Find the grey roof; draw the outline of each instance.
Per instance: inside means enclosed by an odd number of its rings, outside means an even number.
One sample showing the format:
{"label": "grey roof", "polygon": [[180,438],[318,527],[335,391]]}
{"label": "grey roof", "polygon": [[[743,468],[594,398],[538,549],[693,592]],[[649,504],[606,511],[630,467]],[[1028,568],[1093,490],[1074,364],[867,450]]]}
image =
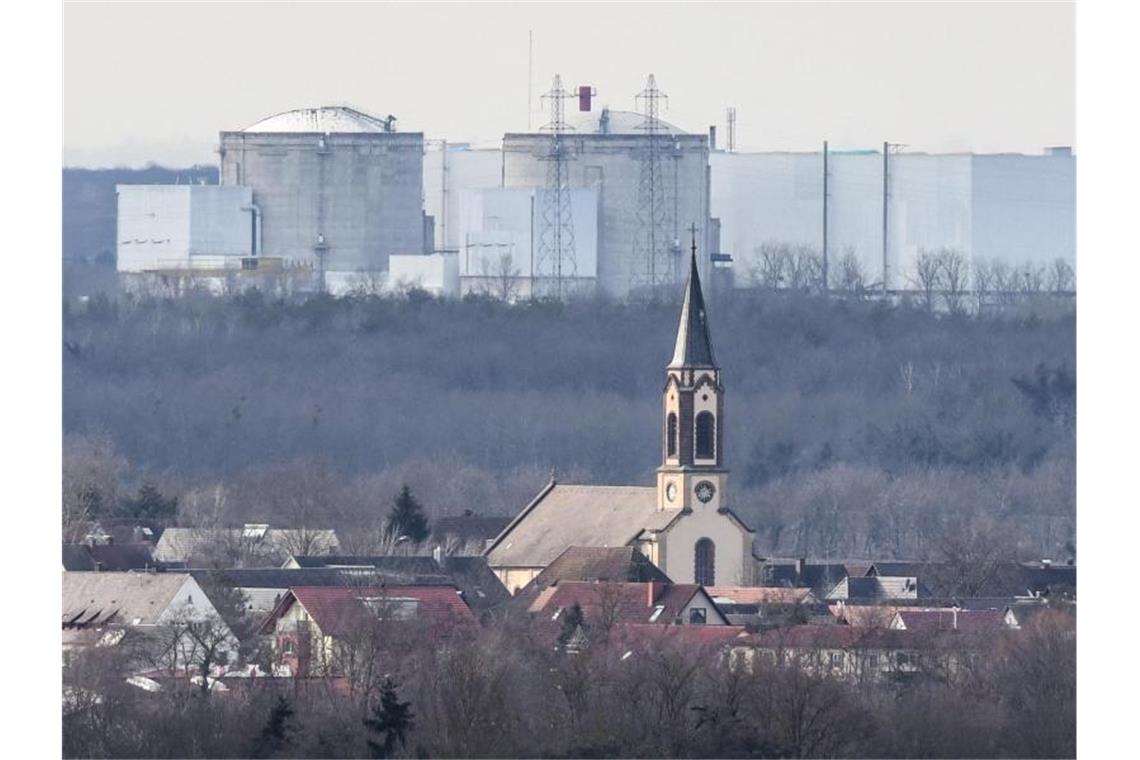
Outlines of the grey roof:
{"label": "grey roof", "polygon": [[63,561],[64,569],[70,571],[119,571],[148,569],[156,566],[149,544],[137,543],[133,544],[98,544],[91,546],[85,544],[63,545]]}
{"label": "grey roof", "polygon": [[153,552],[155,561],[166,563],[191,563],[205,556],[226,555],[225,559],[265,561],[279,564],[298,551],[307,549],[308,553],[333,553],[340,547],[335,531],[327,529],[298,529],[268,528],[262,533],[247,534],[246,528],[221,529],[169,528],[164,531]]}
{"label": "grey roof", "polygon": [[64,624],[68,626],[87,626],[109,622],[119,622],[134,625],[154,625],[190,577],[184,573],[115,573],[63,572],[62,612]]}
{"label": "grey roof", "polygon": [[498,536],[511,521],[511,517],[468,514],[456,516],[442,517],[434,521],[431,527],[433,541],[442,542],[450,536],[462,542],[491,540]]}
{"label": "grey roof", "polygon": [[189,571],[196,579],[204,582],[209,579],[234,588],[261,588],[284,589],[295,587],[378,585],[383,584],[447,585],[451,582],[442,575],[438,566],[431,558],[398,558],[403,559],[426,559],[429,570],[425,572],[409,572],[391,569],[339,568],[300,568],[292,569],[266,568],[206,569]]}
{"label": "grey roof", "polygon": [[697,267],[695,247],[691,257],[690,273],[686,283],[674,353],[668,368],[693,367],[716,367],[709,330],[706,310]]}
{"label": "grey roof", "polygon": [[511,523],[484,554],[492,567],[546,567],[570,546],[615,547],[626,546],[643,531],[662,531],[678,516],[679,512],[658,510],[656,506],[656,491],[655,487],[567,485],[551,482]]}

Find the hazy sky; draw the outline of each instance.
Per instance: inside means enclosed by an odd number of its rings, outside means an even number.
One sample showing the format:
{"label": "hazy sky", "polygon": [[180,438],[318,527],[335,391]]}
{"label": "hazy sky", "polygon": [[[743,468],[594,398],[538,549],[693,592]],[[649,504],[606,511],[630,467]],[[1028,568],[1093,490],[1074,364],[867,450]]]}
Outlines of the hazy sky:
{"label": "hazy sky", "polygon": [[663,118],[688,131],[724,130],[726,106],[737,107],[738,149],[815,149],[824,138],[837,147],[875,146],[886,140],[908,144],[910,150],[1040,152],[1045,145],[1075,144],[1074,10],[1071,3],[569,3],[404,4],[400,3],[195,3],[66,3],[64,26],[64,161],[71,166],[213,163],[218,130],[240,129],[268,115],[292,108],[344,103],[382,115],[395,114],[401,131],[424,131],[427,137],[495,143],[505,131],[525,130],[527,123],[528,28],[533,30],[534,126],[545,123],[538,96],[560,72],[566,85],[593,84],[601,105],[630,110],[650,71],[670,98]]}

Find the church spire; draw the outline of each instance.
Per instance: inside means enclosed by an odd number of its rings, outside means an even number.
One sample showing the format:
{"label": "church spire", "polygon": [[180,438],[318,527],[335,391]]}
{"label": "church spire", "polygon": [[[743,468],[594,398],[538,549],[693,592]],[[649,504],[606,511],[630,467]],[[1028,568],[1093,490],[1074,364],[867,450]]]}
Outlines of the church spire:
{"label": "church spire", "polygon": [[692,234],[691,267],[686,285],[674,353],[668,368],[697,367],[716,368],[709,332],[706,310],[699,278],[696,255],[695,224],[691,229]]}

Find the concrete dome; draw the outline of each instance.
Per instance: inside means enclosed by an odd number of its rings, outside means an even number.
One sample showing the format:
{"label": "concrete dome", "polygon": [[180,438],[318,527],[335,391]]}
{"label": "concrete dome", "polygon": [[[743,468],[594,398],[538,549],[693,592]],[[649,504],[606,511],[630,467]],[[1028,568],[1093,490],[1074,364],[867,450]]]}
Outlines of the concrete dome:
{"label": "concrete dome", "polygon": [[390,116],[385,120],[346,106],[329,106],[316,108],[290,110],[264,119],[242,130],[248,133],[380,133],[394,131],[395,118]]}
{"label": "concrete dome", "polygon": [[[573,111],[566,116],[567,124],[573,128],[570,132],[574,134],[645,134],[649,131],[642,126],[645,122],[645,115],[636,112],[604,108],[589,112]],[[686,132],[658,118],[659,132],[674,134],[686,134]]]}

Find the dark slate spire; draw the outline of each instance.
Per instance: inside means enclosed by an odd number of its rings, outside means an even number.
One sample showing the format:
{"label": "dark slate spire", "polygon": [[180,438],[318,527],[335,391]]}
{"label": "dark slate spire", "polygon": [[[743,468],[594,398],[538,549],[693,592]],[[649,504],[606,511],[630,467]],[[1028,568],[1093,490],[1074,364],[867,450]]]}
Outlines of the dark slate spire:
{"label": "dark slate spire", "polygon": [[706,310],[700,283],[697,265],[695,233],[694,228],[690,272],[686,285],[673,358],[669,365],[669,369],[685,367],[716,367],[709,331]]}

